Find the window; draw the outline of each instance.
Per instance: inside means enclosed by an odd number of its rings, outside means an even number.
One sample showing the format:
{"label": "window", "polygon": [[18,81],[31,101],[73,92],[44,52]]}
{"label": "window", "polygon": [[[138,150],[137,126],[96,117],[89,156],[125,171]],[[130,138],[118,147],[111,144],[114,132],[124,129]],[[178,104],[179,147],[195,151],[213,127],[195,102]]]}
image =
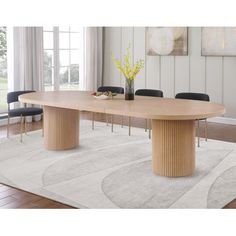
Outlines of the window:
{"label": "window", "polygon": [[8,90],[7,69],[7,31],[6,27],[0,27],[0,113],[5,112],[7,109],[7,105],[6,98]]}
{"label": "window", "polygon": [[82,61],[83,49],[82,45],[83,37],[83,28],[63,27],[53,27],[51,28],[44,28],[44,86],[46,91],[59,90],[75,90],[80,89],[81,84],[82,65]]}

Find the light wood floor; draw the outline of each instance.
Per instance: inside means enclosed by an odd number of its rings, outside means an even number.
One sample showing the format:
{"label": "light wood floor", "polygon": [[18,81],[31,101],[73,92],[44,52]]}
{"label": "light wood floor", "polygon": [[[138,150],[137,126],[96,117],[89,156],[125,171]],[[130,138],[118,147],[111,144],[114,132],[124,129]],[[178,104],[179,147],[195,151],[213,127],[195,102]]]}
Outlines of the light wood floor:
{"label": "light wood floor", "polygon": [[[0,185],[0,208],[36,208],[58,208],[62,209],[67,208],[74,208],[67,205],[62,204],[52,200],[48,199],[17,189],[1,184]],[[231,142],[236,142],[236,126],[232,125],[227,125],[209,122],[208,123],[208,138],[213,139]],[[42,125],[41,122],[32,122],[27,125],[28,131],[31,131],[41,129]],[[132,118],[132,126],[143,128],[145,127],[145,120],[141,119]],[[20,130],[19,124],[13,124],[10,128],[10,135],[19,134]],[[102,114],[95,114],[95,120],[105,122],[105,116]],[[2,126],[0,129],[0,138],[6,137],[6,126]],[[236,208],[236,195],[234,200],[223,208]],[[91,113],[84,113],[80,115],[82,119],[91,119]],[[121,117],[115,116],[113,120],[115,124],[121,124]],[[204,133],[204,125],[202,122],[200,125],[200,136],[203,137]],[[124,125],[128,125],[128,118],[124,116]],[[114,125],[114,130],[116,129],[116,125]],[[95,129],[96,127],[96,121],[95,123]],[[148,139],[148,133],[147,136]]]}

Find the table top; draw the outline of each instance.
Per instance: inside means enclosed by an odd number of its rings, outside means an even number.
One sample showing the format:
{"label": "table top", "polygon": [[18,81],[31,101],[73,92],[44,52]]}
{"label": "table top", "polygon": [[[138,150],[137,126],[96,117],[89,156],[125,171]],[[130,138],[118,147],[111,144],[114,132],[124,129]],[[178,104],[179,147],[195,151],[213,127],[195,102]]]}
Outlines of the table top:
{"label": "table top", "polygon": [[116,95],[113,99],[105,100],[100,100],[93,97],[90,91],[51,91],[49,92],[41,92],[29,93],[19,96],[19,102],[62,108],[72,109],[119,115],[151,119],[170,120],[191,120],[207,118],[221,115],[225,113],[225,109],[223,105],[211,102],[199,101],[180,99],[163,98],[140,96],[135,96],[135,100],[125,102],[124,95]]}

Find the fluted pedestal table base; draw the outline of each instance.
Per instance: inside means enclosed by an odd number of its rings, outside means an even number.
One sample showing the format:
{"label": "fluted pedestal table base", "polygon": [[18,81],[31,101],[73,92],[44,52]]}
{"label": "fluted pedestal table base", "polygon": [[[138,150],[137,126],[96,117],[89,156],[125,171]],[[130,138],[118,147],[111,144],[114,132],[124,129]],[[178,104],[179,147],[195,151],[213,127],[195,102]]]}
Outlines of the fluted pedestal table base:
{"label": "fluted pedestal table base", "polygon": [[46,149],[53,150],[60,150],[71,149],[76,148],[79,144],[79,111],[77,110],[61,108],[46,106],[44,106],[44,145]]}
{"label": "fluted pedestal table base", "polygon": [[158,175],[173,177],[187,176],[192,175],[195,169],[195,120],[152,120],[152,150],[153,172]]}

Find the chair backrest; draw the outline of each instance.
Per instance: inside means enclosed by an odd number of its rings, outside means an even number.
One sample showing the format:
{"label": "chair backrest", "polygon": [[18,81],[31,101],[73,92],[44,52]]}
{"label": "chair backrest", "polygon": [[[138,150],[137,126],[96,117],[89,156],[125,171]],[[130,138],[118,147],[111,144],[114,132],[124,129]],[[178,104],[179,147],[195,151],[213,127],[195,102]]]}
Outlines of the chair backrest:
{"label": "chair backrest", "polygon": [[18,91],[10,92],[7,94],[7,103],[9,104],[14,102],[18,102],[19,101],[18,98],[20,95],[28,93],[35,92],[34,90],[26,90],[22,91]]}
{"label": "chair backrest", "polygon": [[111,91],[113,93],[124,94],[124,88],[122,87],[108,86],[102,86],[98,88],[97,91],[100,92],[104,92]]}
{"label": "chair backrest", "polygon": [[149,89],[138,89],[137,91],[136,89],[135,95],[145,96],[158,97],[163,97],[163,91],[159,90]]}
{"label": "chair backrest", "polygon": [[195,93],[187,92],[183,92],[185,93],[180,93],[176,94],[175,98],[182,99],[197,100],[206,101],[210,101],[210,98],[208,94],[200,93]]}

